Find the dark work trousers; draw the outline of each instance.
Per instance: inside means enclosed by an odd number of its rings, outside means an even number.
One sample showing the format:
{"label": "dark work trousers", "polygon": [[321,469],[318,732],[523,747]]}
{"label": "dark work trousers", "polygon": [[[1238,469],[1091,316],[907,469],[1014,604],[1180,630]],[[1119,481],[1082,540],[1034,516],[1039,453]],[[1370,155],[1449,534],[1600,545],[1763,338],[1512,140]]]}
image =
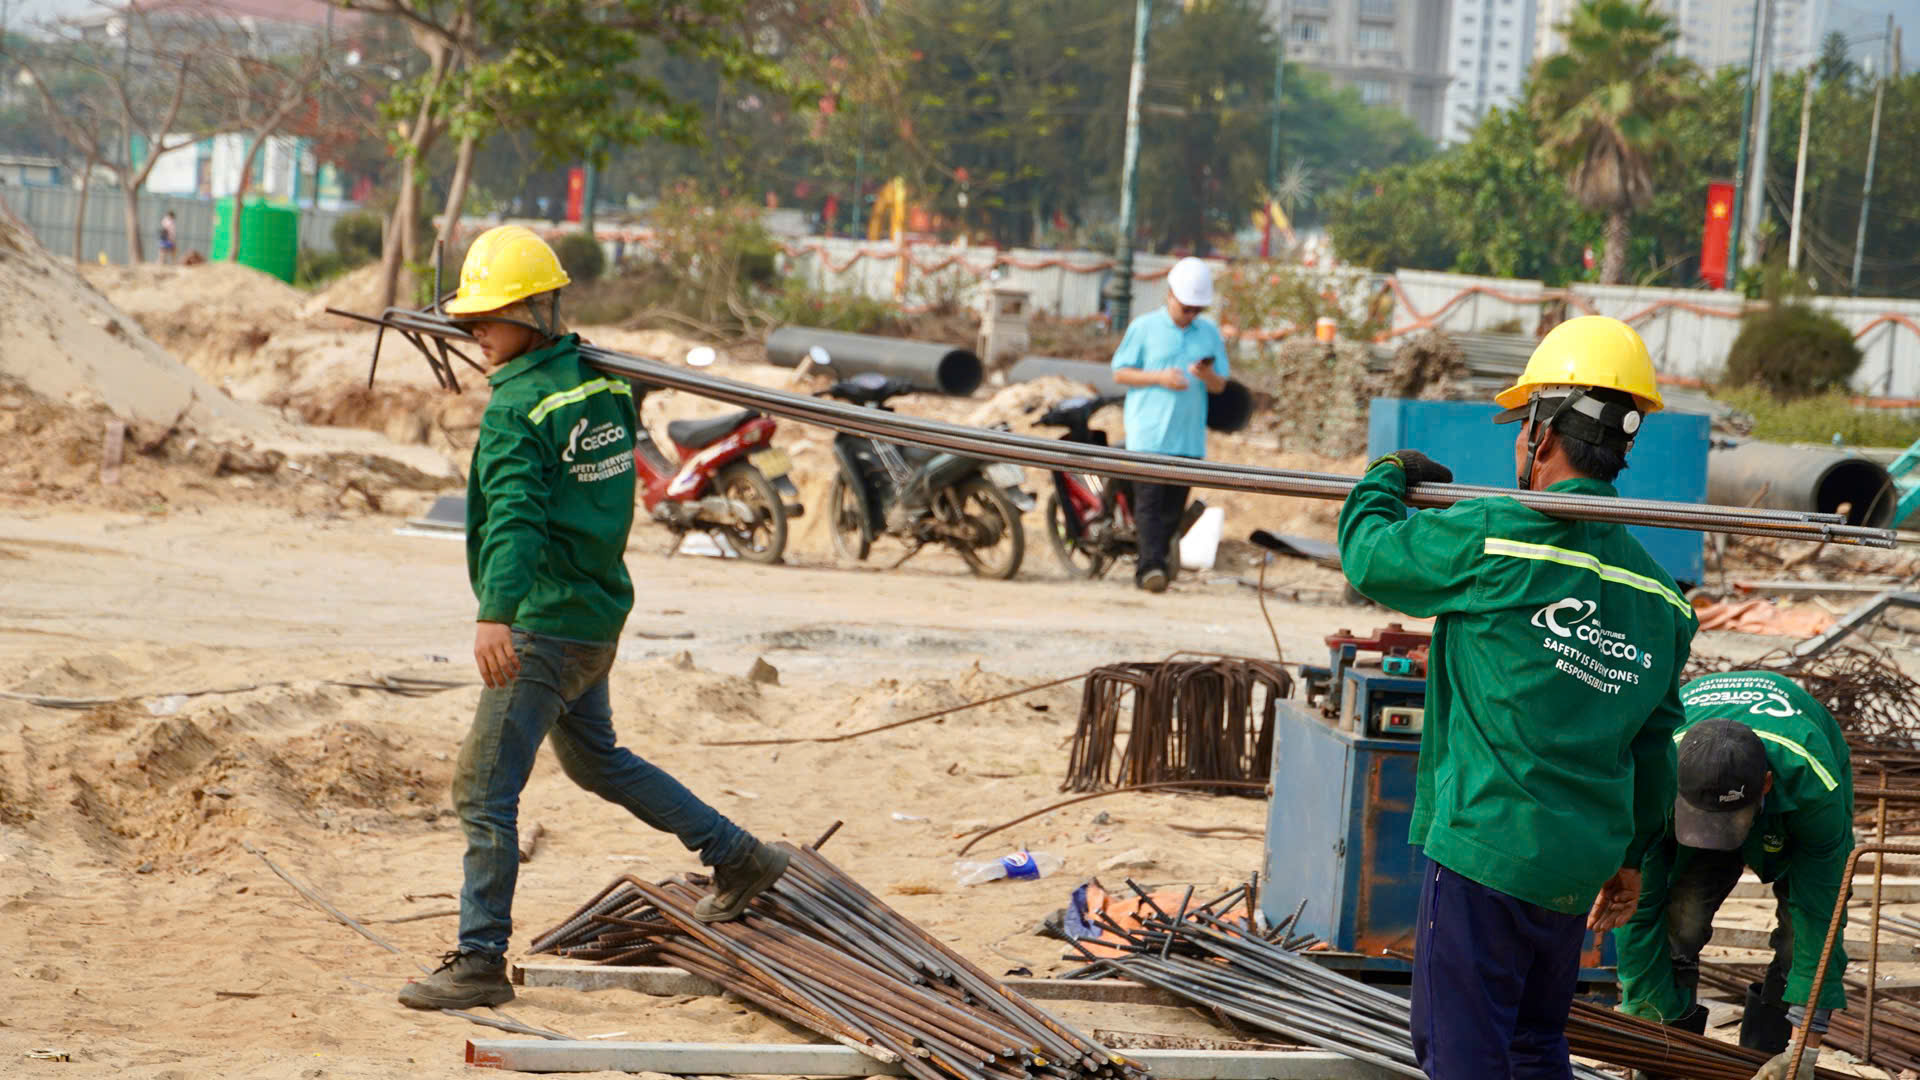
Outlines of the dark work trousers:
{"label": "dark work trousers", "polygon": [[1138,584],[1148,571],[1157,569],[1167,573],[1170,547],[1187,504],[1190,487],[1183,485],[1170,485],[1135,481],[1133,485],[1133,514],[1138,537],[1138,555],[1135,579]]}
{"label": "dark work trousers", "polygon": [[[1670,875],[1667,885],[1667,923],[1674,984],[1692,1000],[1697,998],[1700,954],[1712,935],[1712,918],[1740,879],[1744,868],[1742,853],[1687,849]],[[1784,877],[1772,884],[1777,903],[1776,924],[1768,940],[1773,953],[1762,986],[1762,1000],[1782,1011],[1786,1009],[1783,998],[1793,956],[1792,926],[1787,904],[1787,885]]]}
{"label": "dark work trousers", "polygon": [[1571,1072],[1565,1027],[1576,988],[1582,946],[1586,933],[1586,915],[1555,912],[1471,881],[1435,863],[1427,863],[1419,904],[1411,1004],[1411,1040],[1418,1064],[1431,1080],[1569,1080]]}

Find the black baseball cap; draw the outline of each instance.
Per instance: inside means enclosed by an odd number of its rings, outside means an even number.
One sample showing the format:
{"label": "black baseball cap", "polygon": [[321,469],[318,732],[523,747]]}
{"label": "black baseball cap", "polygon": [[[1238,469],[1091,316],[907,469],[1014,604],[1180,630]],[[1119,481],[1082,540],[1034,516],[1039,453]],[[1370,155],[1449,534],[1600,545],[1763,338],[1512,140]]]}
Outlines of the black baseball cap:
{"label": "black baseball cap", "polygon": [[1749,727],[1731,719],[1712,718],[1700,721],[1687,730],[1678,748],[1678,794],[1675,801],[1675,836],[1680,845],[1711,850],[1736,850],[1743,845],[1759,812],[1769,765],[1762,742]]}

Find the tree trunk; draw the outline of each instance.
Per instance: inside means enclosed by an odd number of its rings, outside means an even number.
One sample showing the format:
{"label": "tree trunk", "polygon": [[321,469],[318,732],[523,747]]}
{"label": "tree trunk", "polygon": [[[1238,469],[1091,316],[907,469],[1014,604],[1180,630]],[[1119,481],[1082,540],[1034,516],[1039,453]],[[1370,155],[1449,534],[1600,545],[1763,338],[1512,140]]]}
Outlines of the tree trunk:
{"label": "tree trunk", "polygon": [[137,265],[144,262],[144,249],[140,230],[138,197],[140,188],[138,184],[123,176],[122,188],[125,206],[125,214],[128,243],[128,265]]}
{"label": "tree trunk", "polygon": [[76,266],[84,265],[84,224],[90,189],[91,178],[96,162],[94,156],[88,156],[82,176],[78,204],[73,229],[73,255]]}
{"label": "tree trunk", "polygon": [[268,133],[264,130],[255,133],[244,158],[234,197],[232,218],[229,224],[229,249],[226,261],[237,263],[241,246],[244,200],[250,185],[251,174]]}
{"label": "tree trunk", "polygon": [[474,135],[469,134],[462,137],[457,150],[455,168],[444,207],[442,221],[438,234],[438,243],[444,248],[455,248],[459,240],[460,219],[463,212],[465,196],[469,187],[477,140]]}
{"label": "tree trunk", "polygon": [[1604,252],[1600,280],[1600,284],[1619,284],[1622,280],[1627,259],[1630,233],[1627,214],[1623,211],[1616,210],[1609,213],[1605,228]]}
{"label": "tree trunk", "polygon": [[428,87],[408,134],[409,153],[402,162],[401,181],[393,214],[388,224],[383,250],[380,294],[382,307],[392,306],[399,294],[402,272],[407,264],[417,261],[417,241],[414,223],[419,202],[418,171],[424,167],[427,154],[438,133],[438,127],[433,118],[433,104],[437,91],[451,64],[452,50],[443,46],[432,50],[432,69]]}

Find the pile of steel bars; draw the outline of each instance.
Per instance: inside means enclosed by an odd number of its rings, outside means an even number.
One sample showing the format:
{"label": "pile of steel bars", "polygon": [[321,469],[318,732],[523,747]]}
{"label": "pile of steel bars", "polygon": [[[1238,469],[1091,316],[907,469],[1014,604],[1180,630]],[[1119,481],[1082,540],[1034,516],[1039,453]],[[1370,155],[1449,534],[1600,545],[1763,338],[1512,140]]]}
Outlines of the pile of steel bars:
{"label": "pile of steel bars", "polygon": [[[1884,991],[1872,1000],[1873,1021],[1872,1044],[1868,1046],[1864,1011],[1834,1010],[1823,1046],[1845,1051],[1868,1063],[1893,1071],[1920,1070],[1920,1003],[1893,997]],[[1743,997],[1749,984],[1763,979],[1766,966],[1701,962],[1700,969],[1701,982],[1738,998]],[[1864,979],[1846,978],[1851,1000],[1857,1003],[1867,987]],[[1886,921],[1892,917],[1882,914],[1884,928],[1896,929]]]}
{"label": "pile of steel bars", "polygon": [[[1142,919],[1140,929],[1130,931],[1109,922],[1102,927],[1124,937],[1127,956],[1103,960],[1082,949],[1089,959],[1110,973],[1167,991],[1230,1021],[1299,1043],[1334,1051],[1403,1076],[1421,1078],[1411,1043],[1409,1001],[1321,966],[1293,949],[1285,935],[1290,919],[1263,934],[1227,913],[1241,889],[1197,907],[1190,906],[1192,891],[1172,915],[1154,903],[1143,889],[1128,883],[1154,913]],[[1576,1067],[1580,1080],[1608,1080],[1604,1073]]]}
{"label": "pile of steel bars", "polygon": [[[1264,781],[1270,776],[1274,718],[1277,702],[1291,695],[1292,678],[1276,663],[1237,657],[1123,663],[1094,668],[1086,677],[1078,723],[1072,744],[1064,791],[1084,792],[1143,783],[1183,780]],[[1123,719],[1127,730],[1124,752],[1120,747]]]}
{"label": "pile of steel bars", "polygon": [[[1172,915],[1154,903],[1142,889],[1128,883],[1153,911],[1132,931],[1106,920],[1101,927],[1124,938],[1127,955],[1112,960],[1088,956],[1103,971],[1160,988],[1233,1021],[1301,1043],[1336,1051],[1410,1077],[1420,1077],[1411,1045],[1409,1001],[1317,964],[1285,932],[1292,918],[1264,934],[1250,928],[1245,920],[1225,914],[1242,890],[1194,908],[1187,901]],[[1686,1076],[1695,1080],[1748,1080],[1771,1055],[1669,1028],[1593,1005],[1575,1002],[1566,1032],[1573,1055],[1658,1075]],[[1606,1073],[1576,1064],[1573,1074],[1583,1080],[1606,1080]],[[1820,1077],[1839,1075],[1820,1069]]]}
{"label": "pile of steel bars", "polygon": [[718,984],[747,1002],[885,1062],[895,1062],[921,1080],[1149,1080],[1147,1070],[1087,1038],[1008,989],[881,902],[809,848],[789,848],[793,860],[780,880],[734,923],[703,924],[693,917],[692,907],[709,889],[682,878],[654,884],[629,876],[619,879],[557,927],[535,939],[531,950],[611,964],[648,960],[680,966]]}
{"label": "pile of steel bars", "polygon": [[[1358,481],[1355,477],[1167,457],[935,421],[747,384],[583,343],[580,354],[591,365],[604,372],[838,430],[980,458],[1002,460],[1048,470],[1067,470],[1145,481],[1308,498],[1343,500]],[[1409,505],[1431,509],[1490,494],[1511,497],[1547,515],[1565,518],[1891,548],[1897,546],[1894,531],[1847,525],[1840,515],[1527,491],[1449,484],[1420,484],[1408,494]],[[329,308],[329,312],[401,330],[439,371],[451,369],[451,361],[425,347],[422,336],[437,337],[436,347],[470,335],[435,313],[391,308],[378,319]]]}

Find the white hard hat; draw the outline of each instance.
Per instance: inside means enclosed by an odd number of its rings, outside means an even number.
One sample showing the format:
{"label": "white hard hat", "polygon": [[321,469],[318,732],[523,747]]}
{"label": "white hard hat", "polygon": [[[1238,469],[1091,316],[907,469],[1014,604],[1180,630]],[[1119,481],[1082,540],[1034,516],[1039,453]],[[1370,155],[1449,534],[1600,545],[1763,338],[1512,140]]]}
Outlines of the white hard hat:
{"label": "white hard hat", "polygon": [[1199,258],[1187,257],[1178,261],[1168,273],[1168,288],[1179,302],[1189,307],[1209,307],[1215,300],[1211,267]]}

